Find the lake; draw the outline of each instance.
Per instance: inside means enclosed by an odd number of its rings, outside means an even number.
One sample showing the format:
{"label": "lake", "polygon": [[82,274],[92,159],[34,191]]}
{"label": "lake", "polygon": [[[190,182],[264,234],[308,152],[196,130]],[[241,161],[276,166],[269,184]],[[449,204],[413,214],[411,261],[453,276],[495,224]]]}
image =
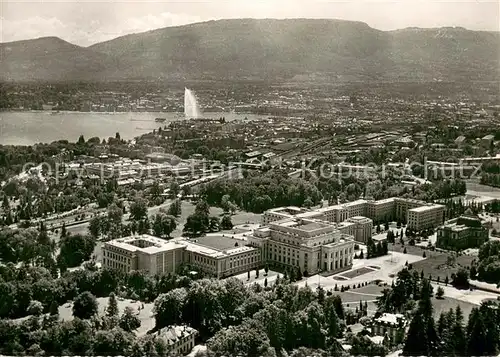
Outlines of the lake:
{"label": "lake", "polygon": [[[128,140],[168,124],[173,121],[184,120],[182,113],[161,113],[157,112],[149,113],[136,112],[118,113],[70,112],[62,112],[58,113],[35,111],[29,112],[0,112],[0,145],[32,145],[38,143],[48,143],[58,140],[76,141],[82,134],[86,140],[92,137],[97,137],[101,139],[115,136],[116,132],[120,133],[121,138]],[[204,118],[216,118],[225,117],[226,121],[237,120],[242,120],[246,117],[251,120],[268,118],[263,116],[248,114],[226,113],[204,113]],[[156,117],[167,118],[166,122],[162,123],[155,122]]]}

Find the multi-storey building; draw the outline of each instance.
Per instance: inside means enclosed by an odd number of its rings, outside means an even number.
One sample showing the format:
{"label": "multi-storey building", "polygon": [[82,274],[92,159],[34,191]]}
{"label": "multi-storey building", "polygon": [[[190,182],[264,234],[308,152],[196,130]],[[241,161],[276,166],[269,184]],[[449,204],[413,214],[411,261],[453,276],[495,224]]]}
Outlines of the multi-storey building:
{"label": "multi-storey building", "polygon": [[408,222],[408,211],[411,209],[421,207],[427,205],[424,201],[417,200],[405,198],[394,198],[395,206],[395,210],[394,214],[393,219],[406,223]]}
{"label": "multi-storey building", "polygon": [[489,229],[483,225],[479,217],[469,216],[462,216],[458,218],[448,221],[442,226],[437,229],[437,236],[436,247],[445,249],[449,249],[458,251],[470,248],[477,248],[489,239]]}
{"label": "multi-storey building", "polygon": [[285,267],[295,267],[310,274],[320,271],[339,271],[349,269],[352,265],[354,246],[353,236],[342,234],[335,224],[316,219],[307,219],[295,217],[270,223],[267,227],[257,229],[248,239],[249,244],[260,249],[262,260],[274,265],[279,265]]}
{"label": "multi-storey building", "polygon": [[346,222],[353,224],[353,229],[348,233],[353,236],[356,241],[366,244],[372,236],[373,226],[373,221],[369,218],[361,216],[356,216],[348,219]]}
{"label": "multi-storey building", "polygon": [[373,323],[372,330],[374,335],[383,336],[387,335],[392,345],[396,345],[402,342],[404,338],[405,333],[405,329],[407,325],[407,321],[403,314],[396,314],[384,313],[377,318],[373,319]]}
{"label": "multi-storey building", "polygon": [[435,228],[444,223],[445,206],[437,204],[432,204],[430,205],[422,206],[420,207],[409,209],[407,215],[407,227],[414,230],[421,230],[431,228]]}
{"label": "multi-storey building", "polygon": [[[409,222],[409,215],[411,215],[412,220],[419,219],[419,226],[427,228],[431,227],[433,228],[443,223],[444,206],[429,204],[422,201],[411,199],[395,197],[376,201],[360,200],[347,203],[324,207],[309,211],[305,209],[296,207],[286,207],[276,208],[265,212],[262,217],[262,224],[266,225],[274,221],[287,218],[314,218],[330,222],[339,223],[348,221],[354,217],[366,217],[377,223],[395,220],[405,223]],[[342,225],[342,228],[347,229],[348,225]],[[359,238],[358,241],[364,241],[364,239]],[[417,210],[410,213],[413,208]],[[357,237],[354,233],[349,231],[349,232]]]}
{"label": "multi-storey building", "polygon": [[371,218],[375,222],[379,223],[389,221],[395,217],[395,210],[396,202],[395,198],[387,198],[389,199],[384,199],[376,201],[371,201],[367,203],[367,209],[366,216]]}
{"label": "multi-storey building", "polygon": [[172,356],[185,356],[191,352],[195,345],[195,339],[199,331],[187,326],[170,326],[161,329],[157,331],[153,334],[153,339],[161,339],[165,342],[167,350],[167,355]]}
{"label": "multi-storey building", "polygon": [[315,211],[323,213],[326,220],[330,222],[340,223],[346,220],[351,217],[358,216],[366,216],[367,206],[368,201],[364,200],[359,200],[351,202],[337,205],[320,208]]}
{"label": "multi-storey building", "polygon": [[206,273],[219,277],[227,276],[253,269],[261,265],[260,255],[258,249],[245,245],[245,242],[227,237],[204,237],[197,240],[189,240],[185,239],[168,241],[148,235],[141,235],[117,239],[104,243],[102,266],[127,272],[134,270],[143,270],[153,275],[172,273],[183,263],[197,268]]}

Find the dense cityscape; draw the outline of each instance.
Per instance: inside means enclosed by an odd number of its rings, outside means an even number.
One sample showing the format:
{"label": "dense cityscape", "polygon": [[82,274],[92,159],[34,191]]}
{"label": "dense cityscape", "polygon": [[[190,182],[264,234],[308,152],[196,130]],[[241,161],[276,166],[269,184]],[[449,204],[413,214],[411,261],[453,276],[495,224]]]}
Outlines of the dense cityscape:
{"label": "dense cityscape", "polygon": [[[0,140],[0,356],[185,356],[196,357],[249,356],[281,357],[340,356],[497,356],[500,352],[500,102],[497,77],[487,81],[378,81],[326,83],[321,81],[245,80],[127,81],[29,81],[3,80],[0,86]],[[43,139],[56,129],[59,140]],[[28,137],[28,131],[41,132],[36,141]],[[102,128],[84,128],[92,121]],[[67,119],[82,121],[76,128]]]}

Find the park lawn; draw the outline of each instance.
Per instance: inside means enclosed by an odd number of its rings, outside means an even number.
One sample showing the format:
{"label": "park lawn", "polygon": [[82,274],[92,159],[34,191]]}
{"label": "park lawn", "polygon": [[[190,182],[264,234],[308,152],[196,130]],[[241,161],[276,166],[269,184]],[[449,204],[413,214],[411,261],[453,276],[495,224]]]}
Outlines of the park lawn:
{"label": "park lawn", "polygon": [[[182,201],[181,206],[181,216],[177,220],[177,228],[172,232],[171,237],[178,237],[182,236],[182,232],[185,224],[187,220],[188,216],[192,215],[195,211],[196,205],[191,202],[187,201]],[[260,215],[253,213],[241,211],[237,211],[231,218],[233,225],[254,224],[260,222]],[[213,216],[222,217],[224,212],[221,208],[217,207],[210,207],[210,215]]]}
{"label": "park lawn", "polygon": [[439,252],[426,251],[427,258],[418,262],[413,263],[413,268],[419,272],[423,270],[425,278],[431,275],[433,281],[439,277],[440,281],[443,283],[447,275],[451,282],[451,275],[458,272],[459,268],[466,268],[470,266],[475,257],[466,255],[456,256],[456,260],[454,264],[450,266],[447,263],[448,258],[452,253],[448,254]]}
{"label": "park lawn", "polygon": [[[144,309],[138,310],[142,303],[140,302],[134,302],[128,299],[117,298],[119,314],[120,315],[124,312],[125,307],[129,306],[133,308],[135,312],[139,311],[139,318],[141,322],[141,325],[135,332],[137,336],[142,336],[155,327],[155,322],[152,311],[154,304],[152,303],[144,303]],[[73,320],[72,309],[72,302],[69,302],[59,307],[59,315],[61,320],[65,321],[69,321]],[[98,312],[100,316],[105,316],[105,310],[108,304],[108,298],[97,298],[98,304]]]}
{"label": "park lawn", "polygon": [[467,321],[470,314],[473,308],[478,306],[468,302],[467,302],[448,297],[445,296],[443,299],[432,298],[434,317],[437,319],[442,312],[448,312],[451,307],[454,311],[459,305],[464,315],[464,321]]}

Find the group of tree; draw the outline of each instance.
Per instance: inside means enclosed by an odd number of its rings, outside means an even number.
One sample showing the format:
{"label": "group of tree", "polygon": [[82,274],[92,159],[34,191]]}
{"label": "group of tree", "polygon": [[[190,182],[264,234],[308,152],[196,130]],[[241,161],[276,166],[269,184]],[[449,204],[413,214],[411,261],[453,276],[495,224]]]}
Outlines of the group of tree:
{"label": "group of tree", "polygon": [[366,254],[368,259],[386,255],[388,254],[388,245],[387,240],[382,241],[375,244],[375,242],[370,237],[367,242],[367,254]]}
{"label": "group of tree", "polygon": [[466,181],[459,179],[438,179],[431,183],[420,185],[412,188],[412,192],[407,194],[403,195],[403,197],[426,201],[432,201],[440,199],[448,199],[457,196],[463,195],[467,192],[466,185]]}
{"label": "group of tree", "polygon": [[30,303],[34,300],[40,302],[44,312],[48,312],[53,302],[58,306],[74,299],[81,291],[87,291],[98,297],[107,297],[112,291],[121,297],[148,302],[152,301],[160,294],[176,288],[188,285],[192,279],[186,276],[165,275],[161,276],[150,276],[143,272],[137,271],[132,271],[126,274],[115,270],[105,269],[98,269],[91,263],[85,265],[83,269],[63,272],[59,277],[57,267],[54,273],[41,266],[29,266],[24,263],[17,267],[12,263],[0,266],[0,293],[2,297],[0,301],[0,318],[17,318],[27,316]]}
{"label": "group of tree", "polygon": [[112,204],[108,207],[106,216],[98,216],[91,219],[89,223],[89,233],[96,239],[102,238],[109,240],[127,236],[137,233],[140,234],[149,234],[153,233],[158,236],[164,238],[170,238],[170,234],[176,229],[177,225],[176,217],[180,216],[181,210],[181,204],[179,200],[174,200],[167,210],[162,209],[150,220],[148,214],[147,204],[145,199],[137,196],[130,206],[130,217],[128,222],[123,222],[123,214],[124,208],[115,203]]}
{"label": "group of tree", "polygon": [[208,203],[213,206],[218,206],[229,212],[234,211],[237,206],[246,211],[257,213],[261,213],[271,208],[282,206],[302,206],[309,201],[313,205],[317,204],[321,201],[322,196],[317,187],[313,184],[303,179],[290,178],[285,171],[273,170],[268,172],[262,173],[258,172],[244,171],[244,177],[240,179],[226,180],[216,180],[206,184],[200,189],[200,196]]}
{"label": "group of tree", "polygon": [[63,271],[68,268],[80,266],[83,262],[88,261],[92,256],[96,244],[96,240],[92,236],[79,234],[72,235],[65,233],[61,235],[59,242],[60,253],[57,257],[57,261],[59,268]]}
{"label": "group of tree", "polygon": [[185,322],[199,330],[202,339],[208,339],[207,344],[209,352],[218,356],[229,355],[264,356],[273,356],[284,351],[292,351],[301,347],[338,353],[339,349],[337,338],[342,336],[344,313],[340,297],[327,294],[321,289],[314,293],[309,287],[301,288],[288,284],[283,278],[271,287],[263,288],[256,284],[248,288],[239,280],[231,278],[224,280],[198,280],[188,287],[174,290],[157,298],[154,309],[157,329],[167,325]]}
{"label": "group of tree", "polygon": [[[406,268],[399,272],[396,280],[389,289],[385,289],[382,296],[377,299],[378,312],[404,313],[410,322],[403,348],[403,356],[431,356],[446,355],[485,356],[496,355],[500,350],[500,306],[495,302],[483,302],[480,307],[474,307],[465,326],[464,317],[460,307],[441,313],[436,323],[432,304],[433,290],[430,281],[415,271]],[[442,299],[442,292],[438,290],[436,296]]]}
{"label": "group of tree", "polygon": [[500,280],[500,241],[496,240],[490,240],[482,245],[479,250],[478,257],[479,263],[476,267],[475,263],[471,268],[471,274],[472,278],[476,278],[481,281],[489,283],[499,284]]}
{"label": "group of tree", "polygon": [[192,237],[196,237],[209,232],[216,232],[222,229],[230,229],[233,227],[229,214],[224,215],[222,221],[216,216],[210,216],[210,206],[205,200],[199,200],[196,205],[194,213],[187,217],[184,227],[183,234]]}

